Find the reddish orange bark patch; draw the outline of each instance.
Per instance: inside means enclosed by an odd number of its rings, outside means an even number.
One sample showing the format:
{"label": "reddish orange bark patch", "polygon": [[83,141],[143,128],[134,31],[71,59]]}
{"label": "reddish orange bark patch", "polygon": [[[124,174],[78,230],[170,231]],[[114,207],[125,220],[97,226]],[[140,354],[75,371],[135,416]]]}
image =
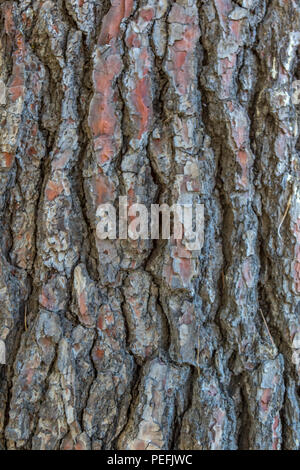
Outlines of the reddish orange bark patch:
{"label": "reddish orange bark patch", "polygon": [[64,442],[62,446],[62,450],[73,450],[73,440],[70,438],[66,438],[64,441]]}
{"label": "reddish orange bark patch", "polygon": [[24,38],[21,32],[19,30],[16,34],[16,41],[17,49],[17,54],[18,56],[22,55],[25,51],[25,45]]}
{"label": "reddish orange bark patch", "polygon": [[49,350],[52,345],[52,342],[50,338],[44,337],[46,338],[41,338],[39,342],[39,343],[42,347],[44,350],[45,351]]}
{"label": "reddish orange bark patch", "polygon": [[133,0],[115,0],[111,7],[109,11],[105,16],[102,23],[101,33],[100,34],[98,43],[101,45],[109,44],[112,40],[117,38],[119,33],[121,21],[127,17],[130,13],[132,9],[133,5]]}
{"label": "reddish orange bark patch", "polygon": [[10,83],[10,88],[23,86],[22,85],[24,84],[24,69],[23,65],[22,65],[18,64],[20,65],[15,65],[13,69],[13,77],[11,82]]}
{"label": "reddish orange bark patch", "polygon": [[97,200],[97,206],[101,204],[113,201],[114,197],[114,189],[112,183],[110,183],[107,177],[103,175],[99,174],[96,178],[95,183],[95,188]]}
{"label": "reddish orange bark patch", "polygon": [[36,149],[32,146],[28,148],[28,155],[31,156],[35,156],[37,153]]}
{"label": "reddish orange bark patch", "polygon": [[42,306],[50,310],[53,308],[53,299],[50,299],[49,297],[49,293],[43,289],[43,290],[40,296],[39,301]]}
{"label": "reddish orange bark patch", "polygon": [[86,448],[86,447],[82,441],[78,441],[75,445],[74,449],[77,450],[85,450]]}
{"label": "reddish orange bark patch", "polygon": [[186,14],[185,9],[185,8],[180,5],[176,3],[174,3],[170,12],[168,21],[171,23],[180,23],[184,25],[188,25],[192,24],[195,20],[196,19]]}
{"label": "reddish orange bark patch", "polygon": [[133,32],[133,33],[128,36],[126,40],[126,43],[128,47],[139,47],[141,46],[141,42],[136,33]]}
{"label": "reddish orange bark patch", "polygon": [[93,76],[94,86],[96,93],[92,100],[89,115],[89,125],[92,131],[94,138],[94,147],[96,151],[98,161],[103,164],[113,158],[118,150],[116,137],[120,131],[120,124],[116,117],[114,101],[115,102],[117,96],[113,82],[117,77],[121,71],[122,67],[122,63],[119,55],[114,54],[105,59],[99,58]]}
{"label": "reddish orange bark patch", "polygon": [[242,23],[242,21],[230,21],[229,24],[230,29],[232,32],[237,41],[239,41],[241,33]]}
{"label": "reddish orange bark patch", "polygon": [[147,77],[144,77],[140,80],[139,80],[136,88],[134,92],[134,99],[138,113],[139,113],[140,121],[138,137],[139,140],[147,129],[150,116],[150,111],[149,107],[150,101],[150,87],[149,82]]}
{"label": "reddish orange bark patch", "polygon": [[116,329],[115,327],[111,327],[106,329],[107,336],[112,337],[114,337],[115,339],[116,335]]}
{"label": "reddish orange bark patch", "polygon": [[10,169],[12,167],[14,160],[14,154],[7,152],[3,152],[2,156],[3,158],[3,163],[5,168]]}
{"label": "reddish orange bark patch", "polygon": [[148,9],[145,9],[140,12],[140,15],[144,21],[148,22],[152,20],[154,16],[154,9],[152,8]]}
{"label": "reddish orange bark patch", "polygon": [[187,54],[187,52],[185,51],[179,52],[181,51],[177,52],[175,59],[175,66],[179,68],[180,69],[184,64]]}
{"label": "reddish orange bark patch", "polygon": [[9,88],[9,92],[11,96],[12,101],[15,102],[18,98],[23,96],[25,91],[23,86],[18,86],[20,87],[11,87]]}
{"label": "reddish orange bark patch", "polygon": [[97,326],[100,330],[103,330],[104,326],[104,320],[102,315],[100,314],[98,319]]}
{"label": "reddish orange bark patch", "polygon": [[[200,33],[198,25],[192,24],[187,24],[183,35],[183,39],[176,41],[173,46],[170,47],[172,66],[171,64],[171,68],[174,74],[177,92],[182,95],[186,94],[189,86],[190,86],[191,73],[189,59],[188,61],[189,52],[194,50],[196,46],[197,40],[199,39]],[[190,20],[191,23],[191,17]]]}
{"label": "reddish orange bark patch", "polygon": [[106,324],[110,324],[110,325],[114,324],[114,317],[112,313],[108,313],[110,314],[106,315]]}
{"label": "reddish orange bark patch", "polygon": [[130,187],[128,191],[128,208],[129,208],[134,204],[136,199],[135,198],[135,192],[133,187]]}
{"label": "reddish orange bark patch", "polygon": [[183,281],[184,285],[186,285],[190,282],[192,274],[192,266],[191,259],[183,258],[181,259],[180,260],[180,274],[181,278]]}
{"label": "reddish orange bark patch", "polygon": [[141,441],[137,441],[135,447],[134,451],[135,450],[145,450],[147,446],[147,443],[143,441],[139,440]]}
{"label": "reddish orange bark patch", "polygon": [[84,324],[88,326],[92,326],[93,325],[93,321],[90,315],[89,314],[87,302],[87,297],[85,292],[84,291],[80,293],[78,297],[79,315],[81,320]]}
{"label": "reddish orange bark patch", "polygon": [[191,258],[191,253],[189,250],[188,251],[184,245],[183,245],[181,240],[179,240],[176,242],[176,246],[173,251],[173,254],[175,258],[187,258],[187,259]]}
{"label": "reddish orange bark patch", "polygon": [[12,12],[12,6],[10,5],[6,7],[5,12],[5,30],[6,34],[9,34],[14,32],[15,31],[15,27]]}
{"label": "reddish orange bark patch", "polygon": [[87,315],[88,310],[86,302],[86,296],[84,292],[82,292],[79,296],[79,307],[81,315],[85,318]]}
{"label": "reddish orange bark patch", "polygon": [[23,96],[25,92],[24,83],[24,64],[17,64],[16,61],[16,56],[14,59],[14,64],[12,74],[12,78],[8,86],[12,101],[15,102],[19,97]]}
{"label": "reddish orange bark patch", "polygon": [[243,187],[247,187],[248,183],[248,178],[247,171],[249,159],[249,156],[247,152],[243,150],[239,150],[241,151],[238,151],[238,160],[241,167],[242,171],[241,183]]}
{"label": "reddish orange bark patch", "polygon": [[268,411],[269,404],[272,396],[272,389],[268,388],[266,389],[265,389],[262,395],[261,400],[261,406],[264,412]]}
{"label": "reddish orange bark patch", "polygon": [[61,183],[56,183],[52,181],[49,181],[46,188],[46,198],[51,202],[63,192],[63,187]]}
{"label": "reddish orange bark patch", "polygon": [[110,88],[111,82],[115,76],[115,75],[119,74],[122,68],[122,63],[120,58],[118,54],[113,54],[105,59],[99,58],[99,61],[96,65],[93,75],[93,79],[94,83],[95,91],[101,93],[104,97],[112,96],[112,91]]}
{"label": "reddish orange bark patch", "polygon": [[77,343],[77,345],[76,343],[73,347],[76,352],[80,351],[81,347],[81,345]]}
{"label": "reddish orange bark patch", "polygon": [[30,368],[25,372],[27,372],[26,379],[26,383],[27,385],[31,385],[32,381],[35,371],[35,369],[31,368]]}
{"label": "reddish orange bark patch", "polygon": [[96,358],[101,360],[101,358],[102,360],[105,354],[105,351],[103,349],[97,348],[95,352],[95,354]]}
{"label": "reddish orange bark patch", "polygon": [[230,112],[233,112],[234,110],[234,103],[232,101],[228,101],[230,102],[227,102],[227,105]]}

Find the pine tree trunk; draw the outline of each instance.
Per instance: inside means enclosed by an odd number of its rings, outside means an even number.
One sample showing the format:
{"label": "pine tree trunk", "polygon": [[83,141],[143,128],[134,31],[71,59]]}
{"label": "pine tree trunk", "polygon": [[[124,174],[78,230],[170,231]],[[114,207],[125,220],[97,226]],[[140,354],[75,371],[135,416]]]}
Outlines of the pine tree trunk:
{"label": "pine tree trunk", "polygon": [[[300,435],[300,304],[299,107],[295,89],[299,79],[300,8],[297,0],[24,0],[1,2],[0,89],[0,212],[1,216],[0,277],[0,387],[0,448],[12,449],[299,449]],[[205,240],[200,254],[170,240],[100,240],[96,233],[98,205],[105,203],[117,205],[119,196],[127,196],[130,204],[202,203],[205,209]]]}

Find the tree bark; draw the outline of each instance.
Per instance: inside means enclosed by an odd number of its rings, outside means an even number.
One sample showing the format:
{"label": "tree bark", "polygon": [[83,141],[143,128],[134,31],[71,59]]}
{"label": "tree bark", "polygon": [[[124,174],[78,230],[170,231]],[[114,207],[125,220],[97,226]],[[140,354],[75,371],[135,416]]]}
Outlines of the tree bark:
{"label": "tree bark", "polygon": [[[299,78],[300,8],[297,0],[22,0],[1,2],[0,85],[0,206],[1,228],[0,265],[0,361],[6,364],[0,365],[0,448],[5,449],[275,449],[300,449],[300,303],[299,106],[293,96],[295,84]],[[117,205],[119,196],[127,196],[130,203],[155,204],[202,203],[205,209],[205,240],[200,254],[173,240],[101,240],[96,236],[97,208],[102,202]]]}

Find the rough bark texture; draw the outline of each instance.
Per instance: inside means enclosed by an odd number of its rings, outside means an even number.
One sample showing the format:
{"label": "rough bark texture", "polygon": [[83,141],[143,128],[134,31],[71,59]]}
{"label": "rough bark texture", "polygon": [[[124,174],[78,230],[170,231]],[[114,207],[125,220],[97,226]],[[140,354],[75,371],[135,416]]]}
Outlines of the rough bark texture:
{"label": "rough bark texture", "polygon": [[[6,348],[6,365],[0,366],[0,447],[10,449],[294,449],[300,448],[300,303],[299,108],[292,100],[293,82],[299,78],[300,12],[299,0],[22,0],[1,2],[0,85],[0,208],[1,226],[0,267],[0,342],[2,358]],[[97,206],[104,202],[117,203],[119,195],[127,195],[131,203],[176,203],[197,202],[205,204],[205,243],[200,255],[170,241],[100,241],[96,236]]]}

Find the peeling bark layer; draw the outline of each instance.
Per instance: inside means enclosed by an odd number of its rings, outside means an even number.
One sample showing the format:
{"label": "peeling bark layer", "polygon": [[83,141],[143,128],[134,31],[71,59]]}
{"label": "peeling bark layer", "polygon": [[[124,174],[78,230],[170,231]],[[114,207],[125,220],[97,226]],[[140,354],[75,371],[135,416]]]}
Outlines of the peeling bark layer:
{"label": "peeling bark layer", "polygon": [[[0,233],[0,360],[7,363],[0,366],[0,448],[5,449],[260,449],[300,449],[300,249],[299,146],[300,106],[292,100],[294,83],[300,79],[300,6],[296,0],[22,0],[1,2],[0,75]],[[101,240],[96,236],[97,208],[102,202],[117,205],[119,196],[127,196],[130,204],[173,204],[202,203],[205,207],[205,241],[201,253],[188,251],[183,244],[164,240]]]}

